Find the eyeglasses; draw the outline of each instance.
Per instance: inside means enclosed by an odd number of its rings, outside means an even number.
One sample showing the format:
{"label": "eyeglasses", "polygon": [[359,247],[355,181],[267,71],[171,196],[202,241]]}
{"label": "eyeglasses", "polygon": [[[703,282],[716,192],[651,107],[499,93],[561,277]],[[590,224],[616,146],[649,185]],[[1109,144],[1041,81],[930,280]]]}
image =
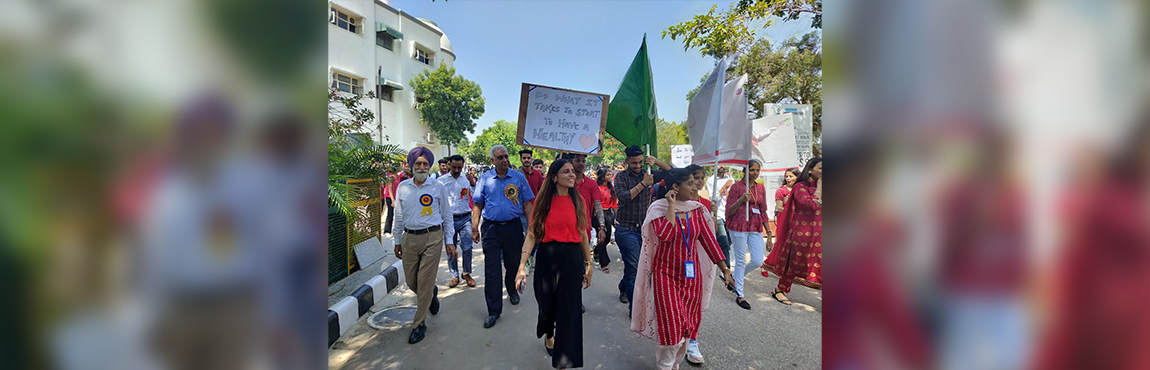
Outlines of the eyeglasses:
{"label": "eyeglasses", "polygon": [[495,157],[496,160],[503,160],[509,158],[509,156],[507,155],[503,155]]}

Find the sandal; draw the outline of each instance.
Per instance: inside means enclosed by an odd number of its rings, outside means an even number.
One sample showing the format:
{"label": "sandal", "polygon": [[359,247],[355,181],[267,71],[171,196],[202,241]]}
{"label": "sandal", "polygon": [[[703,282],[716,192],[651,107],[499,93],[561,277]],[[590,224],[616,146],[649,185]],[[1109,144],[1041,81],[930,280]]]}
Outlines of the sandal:
{"label": "sandal", "polygon": [[790,300],[784,295],[783,296],[780,300],[779,296],[785,293],[779,290],[775,290],[772,294],[773,298],[782,303],[786,305],[790,305],[792,304]]}
{"label": "sandal", "polygon": [[601,271],[605,274],[609,274],[610,273],[610,269],[606,266],[602,266],[600,267]]}

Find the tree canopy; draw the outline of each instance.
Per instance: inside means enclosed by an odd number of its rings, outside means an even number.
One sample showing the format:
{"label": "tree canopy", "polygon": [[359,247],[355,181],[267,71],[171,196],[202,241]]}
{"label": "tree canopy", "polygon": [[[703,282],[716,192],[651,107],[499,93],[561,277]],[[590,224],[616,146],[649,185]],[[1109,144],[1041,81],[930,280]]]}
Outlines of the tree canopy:
{"label": "tree canopy", "polygon": [[474,132],[475,125],[474,120],[479,118],[484,112],[485,100],[482,96],[482,90],[478,84],[455,74],[455,68],[448,68],[442,61],[436,70],[426,69],[409,82],[417,98],[417,107],[422,119],[437,136],[440,142],[445,145],[456,145],[466,138],[465,133]]}
{"label": "tree canopy", "polygon": [[771,27],[777,18],[785,21],[796,20],[804,14],[813,14],[812,28],[821,29],[821,17],[822,7],[821,0],[741,0],[736,3],[731,3],[728,10],[718,11],[717,5],[713,5],[707,13],[696,15],[690,20],[670,26],[661,33],[663,38],[669,37],[673,40],[683,39],[684,50],[699,47],[702,54],[718,58],[746,52],[757,38],[755,24],[759,21],[764,21],[762,28]]}

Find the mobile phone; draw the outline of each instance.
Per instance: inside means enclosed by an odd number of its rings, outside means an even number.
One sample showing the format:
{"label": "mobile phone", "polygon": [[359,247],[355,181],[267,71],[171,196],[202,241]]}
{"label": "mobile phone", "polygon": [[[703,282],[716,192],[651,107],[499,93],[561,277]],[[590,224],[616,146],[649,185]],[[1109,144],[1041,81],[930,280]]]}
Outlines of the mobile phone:
{"label": "mobile phone", "polygon": [[521,282],[518,289],[519,293],[523,293],[525,291],[526,281],[524,280],[525,281]]}

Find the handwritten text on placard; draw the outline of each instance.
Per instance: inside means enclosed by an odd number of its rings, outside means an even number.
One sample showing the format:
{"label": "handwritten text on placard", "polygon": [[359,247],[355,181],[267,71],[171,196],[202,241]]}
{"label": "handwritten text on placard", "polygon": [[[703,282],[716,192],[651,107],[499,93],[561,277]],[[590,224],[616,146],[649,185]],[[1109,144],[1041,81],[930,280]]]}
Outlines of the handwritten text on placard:
{"label": "handwritten text on placard", "polygon": [[528,84],[525,84],[525,95],[520,98],[526,100],[521,103],[520,124],[518,136],[521,144],[576,153],[599,154],[599,142],[604,122],[608,96],[599,94],[575,91]]}

